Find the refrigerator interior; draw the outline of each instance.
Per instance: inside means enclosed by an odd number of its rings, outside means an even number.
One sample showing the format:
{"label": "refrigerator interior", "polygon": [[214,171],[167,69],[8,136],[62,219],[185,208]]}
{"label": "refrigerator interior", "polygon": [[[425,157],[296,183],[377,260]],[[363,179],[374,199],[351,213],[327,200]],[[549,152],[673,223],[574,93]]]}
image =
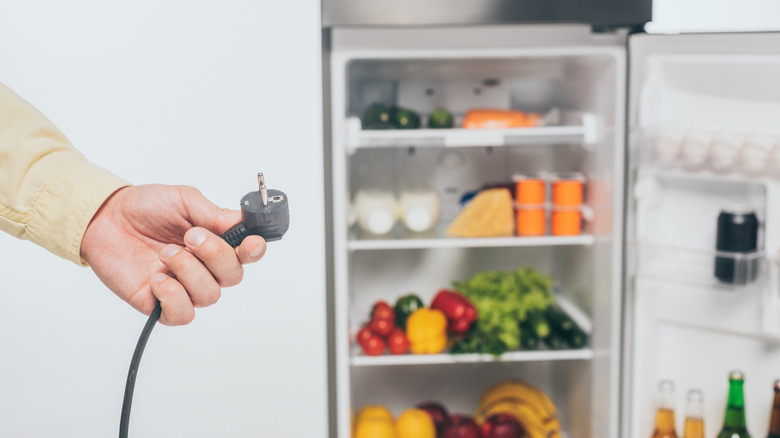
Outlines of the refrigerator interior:
{"label": "refrigerator interior", "polygon": [[[682,432],[686,391],[695,387],[704,391],[706,435],[717,434],[723,423],[730,370],[745,371],[745,394],[748,428],[753,436],[762,436],[768,428],[773,380],[779,379],[780,343],[777,267],[780,244],[780,159],[780,143],[775,116],[780,112],[780,55],[777,51],[777,35],[640,36],[631,38],[632,71],[640,72],[636,81],[632,76],[632,113],[629,200],[628,246],[629,262],[627,309],[630,323],[627,338],[633,340],[628,353],[628,437],[651,437],[654,425],[658,381],[670,378],[676,385],[677,430]],[[715,252],[717,220],[720,210],[740,204],[755,212],[759,222],[757,251],[746,254]],[[716,256],[734,260],[735,276],[723,282],[714,276]]]}
{"label": "refrigerator interior", "polygon": [[[350,413],[368,404],[385,404],[396,414],[423,401],[439,400],[453,413],[471,414],[477,407],[480,395],[493,384],[508,379],[519,379],[539,387],[555,401],[566,437],[616,436],[618,384],[623,194],[622,156],[625,91],[625,56],[620,42],[604,47],[581,44],[544,47],[473,47],[453,37],[445,47],[341,48],[335,43],[331,53],[331,96],[334,227],[333,232],[336,354],[335,358],[338,437],[348,437]],[[496,360],[472,357],[462,361],[446,353],[424,357],[364,356],[354,341],[355,332],[365,323],[375,300],[393,302],[400,296],[414,291],[427,305],[437,291],[485,270],[510,270],[529,265],[553,277],[555,292],[590,332],[589,347],[581,351],[537,351]],[[457,239],[445,237],[444,230],[459,213],[462,194],[492,184],[512,184],[513,174],[543,172],[556,173],[579,172],[585,176],[584,228],[581,235],[528,237]],[[375,236],[362,230],[353,201],[362,189],[383,190],[396,198],[420,186],[436,192],[441,212],[432,231],[413,233],[399,220],[388,234]],[[549,125],[512,131],[456,129],[469,108],[501,108],[546,113]],[[374,102],[411,109],[423,115],[422,130],[362,130],[361,115]],[[442,106],[455,114],[455,129],[425,129],[427,114]],[[355,40],[378,41],[381,30],[346,31]]]}

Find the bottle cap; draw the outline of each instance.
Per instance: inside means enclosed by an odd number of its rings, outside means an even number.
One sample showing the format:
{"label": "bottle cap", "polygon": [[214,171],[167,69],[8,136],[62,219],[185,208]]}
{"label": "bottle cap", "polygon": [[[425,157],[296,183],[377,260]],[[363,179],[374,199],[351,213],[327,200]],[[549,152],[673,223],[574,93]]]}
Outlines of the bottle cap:
{"label": "bottle cap", "polygon": [[729,379],[732,380],[736,380],[743,381],[744,379],[744,374],[742,371],[736,370],[729,373]]}
{"label": "bottle cap", "polygon": [[732,214],[739,215],[743,215],[751,213],[755,211],[746,205],[742,204],[734,204],[726,206],[722,209],[722,212]]}
{"label": "bottle cap", "polygon": [[780,380],[775,380],[774,383],[774,391],[776,392],[780,392]]}
{"label": "bottle cap", "polygon": [[691,401],[702,401],[703,399],[703,394],[701,390],[695,389],[691,389],[693,390],[689,390],[687,395],[687,399]]}

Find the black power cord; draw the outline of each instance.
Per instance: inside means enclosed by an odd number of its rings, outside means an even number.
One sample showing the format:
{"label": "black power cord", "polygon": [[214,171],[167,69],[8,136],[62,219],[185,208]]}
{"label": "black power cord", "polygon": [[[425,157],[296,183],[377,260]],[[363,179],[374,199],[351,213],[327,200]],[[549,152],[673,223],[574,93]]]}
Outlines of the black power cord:
{"label": "black power cord", "polygon": [[[247,235],[258,235],[264,238],[267,242],[280,240],[289,227],[289,208],[287,196],[282,191],[269,189],[265,186],[263,174],[258,172],[258,179],[259,191],[251,192],[244,196],[241,201],[242,221],[224,233],[220,237],[233,247],[238,247]],[[141,358],[150,335],[162,312],[161,304],[158,302],[149,317],[141,333],[132,357],[126,383],[120,421],[119,438],[128,438],[130,414],[135,383]]]}

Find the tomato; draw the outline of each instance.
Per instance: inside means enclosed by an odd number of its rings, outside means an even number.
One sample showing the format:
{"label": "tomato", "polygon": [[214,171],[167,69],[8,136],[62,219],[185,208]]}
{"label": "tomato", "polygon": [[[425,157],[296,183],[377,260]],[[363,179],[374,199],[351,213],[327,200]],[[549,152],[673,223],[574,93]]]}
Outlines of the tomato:
{"label": "tomato", "polygon": [[393,309],[387,302],[383,301],[377,301],[373,306],[371,315],[373,319],[384,319],[395,320],[395,313]]}
{"label": "tomato", "polygon": [[372,334],[365,342],[361,344],[362,348],[366,355],[373,356],[381,355],[385,351],[386,345],[385,341],[379,336]]}
{"label": "tomato", "polygon": [[364,325],[357,333],[355,337],[355,338],[358,343],[358,344],[362,345],[371,337],[375,335]]}
{"label": "tomato", "polygon": [[391,333],[395,327],[393,319],[382,319],[374,318],[369,322],[367,327],[371,332],[375,334],[383,337],[387,337]]}
{"label": "tomato", "polygon": [[391,333],[388,338],[388,346],[392,354],[406,354],[409,349],[409,342],[404,332],[399,328],[395,328]]}

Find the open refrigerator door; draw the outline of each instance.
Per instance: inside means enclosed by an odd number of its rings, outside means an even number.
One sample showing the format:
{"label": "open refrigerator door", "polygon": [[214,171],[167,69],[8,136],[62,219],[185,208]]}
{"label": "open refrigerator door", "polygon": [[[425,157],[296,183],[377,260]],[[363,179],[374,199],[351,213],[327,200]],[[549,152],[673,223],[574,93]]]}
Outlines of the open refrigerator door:
{"label": "open refrigerator door", "polygon": [[685,395],[689,389],[702,390],[704,397],[704,423],[708,436],[717,433],[723,424],[730,370],[744,371],[747,425],[753,436],[765,436],[769,419],[773,382],[780,377],[780,289],[778,285],[778,252],[780,248],[780,130],[777,122],[780,106],[780,34],[634,35],[629,40],[630,73],[629,150],[626,238],[627,265],[625,307],[623,419],[622,437],[652,437],[656,412],[656,392],[660,380],[671,380],[676,385],[677,431],[682,431]]}
{"label": "open refrigerator door", "polygon": [[[329,55],[332,198],[333,300],[333,420],[338,438],[359,437],[365,427],[388,428],[388,423],[366,419],[399,418],[408,409],[430,401],[482,423],[500,402],[518,417],[530,436],[618,437],[623,229],[625,92],[626,86],[625,32],[595,35],[588,26],[520,26],[516,27],[403,29],[332,29]],[[484,319],[493,312],[467,283],[480,275],[501,283],[493,308],[514,316],[502,325],[500,339],[506,351],[498,356],[484,338],[471,342],[473,333],[498,324],[478,319],[466,335],[439,326],[442,338],[435,348],[415,347],[415,329],[396,320],[413,293],[425,308],[432,308],[442,289],[456,289],[472,301]],[[584,343],[570,338],[558,343],[548,332],[533,346],[519,343],[534,311],[543,312],[553,302],[583,331]],[[534,410],[527,391],[495,386],[507,381],[522,381],[535,387],[549,403]],[[511,301],[510,292],[526,298],[530,288],[528,280],[545,286],[540,306]],[[398,327],[413,347],[394,354],[392,336],[381,336]],[[378,314],[387,315],[380,301],[395,309],[395,327],[384,327]],[[521,117],[524,123],[507,125],[507,114]],[[489,387],[504,395],[490,401]],[[433,316],[428,318],[428,327],[436,326]]]}

